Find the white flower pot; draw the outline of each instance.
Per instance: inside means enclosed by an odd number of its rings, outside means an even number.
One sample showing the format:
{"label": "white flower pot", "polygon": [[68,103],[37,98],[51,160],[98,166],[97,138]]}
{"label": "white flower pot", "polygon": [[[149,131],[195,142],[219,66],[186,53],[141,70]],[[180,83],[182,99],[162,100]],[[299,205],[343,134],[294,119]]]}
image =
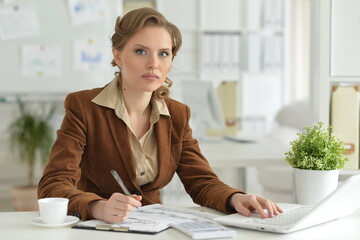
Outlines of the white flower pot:
{"label": "white flower pot", "polygon": [[299,204],[308,205],[315,205],[335,190],[338,186],[339,170],[328,170],[330,171],[322,170],[306,170],[294,168],[294,194],[295,202]]}

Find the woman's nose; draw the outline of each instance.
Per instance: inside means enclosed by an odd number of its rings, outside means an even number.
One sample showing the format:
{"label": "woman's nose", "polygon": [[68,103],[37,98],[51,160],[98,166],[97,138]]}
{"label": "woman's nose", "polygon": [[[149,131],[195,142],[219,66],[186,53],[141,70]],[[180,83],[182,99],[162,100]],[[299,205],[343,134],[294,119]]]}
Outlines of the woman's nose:
{"label": "woman's nose", "polygon": [[148,61],[147,64],[147,68],[150,69],[157,69],[158,67],[158,65],[159,63],[156,55],[149,55]]}

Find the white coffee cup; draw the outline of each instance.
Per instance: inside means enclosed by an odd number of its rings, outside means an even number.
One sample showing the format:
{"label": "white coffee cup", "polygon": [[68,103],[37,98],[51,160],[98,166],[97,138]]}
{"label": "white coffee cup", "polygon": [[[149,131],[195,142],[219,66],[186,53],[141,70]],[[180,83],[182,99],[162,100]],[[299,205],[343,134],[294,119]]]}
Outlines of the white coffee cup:
{"label": "white coffee cup", "polygon": [[49,224],[63,223],[67,215],[67,212],[69,199],[65,198],[51,197],[49,198],[43,198],[38,200],[40,215],[41,218],[44,223]]}

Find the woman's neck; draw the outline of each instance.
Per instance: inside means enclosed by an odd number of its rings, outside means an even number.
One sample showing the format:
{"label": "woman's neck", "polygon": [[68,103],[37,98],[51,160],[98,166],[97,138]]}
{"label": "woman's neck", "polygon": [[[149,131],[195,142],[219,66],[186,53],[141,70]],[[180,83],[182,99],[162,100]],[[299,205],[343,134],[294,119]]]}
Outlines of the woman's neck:
{"label": "woman's neck", "polygon": [[124,102],[129,115],[142,115],[146,112],[148,111],[152,94],[150,91],[150,93],[146,92],[139,92],[127,91],[129,90],[123,88],[122,90]]}
{"label": "woman's neck", "polygon": [[149,118],[150,120],[151,109],[150,102],[152,93],[142,92],[137,92],[129,91],[123,88],[123,97],[124,101],[128,114],[131,128],[136,137],[139,139],[150,129],[150,123]]}

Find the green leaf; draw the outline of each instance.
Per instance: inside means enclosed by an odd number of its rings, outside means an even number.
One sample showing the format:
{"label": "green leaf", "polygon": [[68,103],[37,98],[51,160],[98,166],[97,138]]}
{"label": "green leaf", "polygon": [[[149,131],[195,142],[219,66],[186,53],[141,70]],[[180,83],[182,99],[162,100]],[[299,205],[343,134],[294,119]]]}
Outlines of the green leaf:
{"label": "green leaf", "polygon": [[285,153],[287,162],[294,168],[313,170],[330,170],[341,169],[349,159],[344,155],[345,151],[344,143],[338,138],[331,133],[331,127],[324,128],[322,122],[318,122],[312,126],[304,126],[305,131],[297,134],[298,137],[294,140],[290,142],[290,150]]}

